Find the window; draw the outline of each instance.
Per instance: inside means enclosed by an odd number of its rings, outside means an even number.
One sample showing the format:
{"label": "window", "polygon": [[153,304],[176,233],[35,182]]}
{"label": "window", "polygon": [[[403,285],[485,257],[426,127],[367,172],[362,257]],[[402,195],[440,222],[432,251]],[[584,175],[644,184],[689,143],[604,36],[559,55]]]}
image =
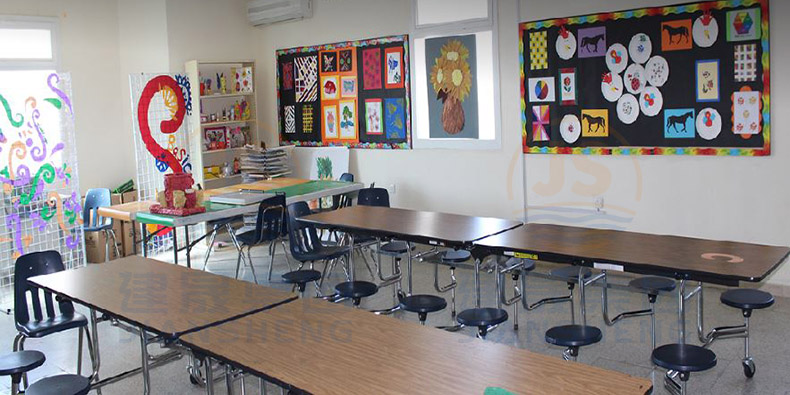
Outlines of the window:
{"label": "window", "polygon": [[498,59],[498,50],[496,20],[496,0],[413,0],[414,26],[412,34],[412,89],[414,93],[413,116],[413,143],[415,148],[496,149],[501,147],[500,134]]}
{"label": "window", "polygon": [[58,68],[57,47],[58,23],[57,18],[10,16],[0,16],[0,56],[0,70],[44,70],[53,71]]}

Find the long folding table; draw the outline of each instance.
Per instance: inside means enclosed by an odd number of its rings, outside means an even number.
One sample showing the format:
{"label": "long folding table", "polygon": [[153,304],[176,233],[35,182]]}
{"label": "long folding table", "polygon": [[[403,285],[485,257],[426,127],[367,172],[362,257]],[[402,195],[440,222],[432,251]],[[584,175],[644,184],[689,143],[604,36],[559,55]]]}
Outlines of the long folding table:
{"label": "long folding table", "polygon": [[[649,394],[653,386],[650,380],[593,367],[457,334],[314,299],[301,299],[269,310],[184,335],[178,341],[193,350],[298,393],[333,394],[359,394],[366,393],[389,394],[483,394],[488,387],[501,388],[517,394]],[[226,380],[231,394],[233,382]],[[208,395],[214,390],[209,386]]]}
{"label": "long folding table", "polygon": [[[154,342],[170,343],[182,335],[258,312],[266,310],[295,299],[292,293],[260,286],[247,282],[137,256],[132,256],[102,264],[94,264],[79,268],[42,276],[33,277],[29,280],[32,285],[90,308],[90,322],[96,356],[99,362],[98,318],[97,312],[109,319],[126,323],[139,334],[142,354],[142,364],[140,368],[100,381],[97,374],[94,389],[138,372],[143,373],[145,394],[150,393],[148,344]],[[169,353],[150,365],[157,365],[173,359],[173,354]]]}

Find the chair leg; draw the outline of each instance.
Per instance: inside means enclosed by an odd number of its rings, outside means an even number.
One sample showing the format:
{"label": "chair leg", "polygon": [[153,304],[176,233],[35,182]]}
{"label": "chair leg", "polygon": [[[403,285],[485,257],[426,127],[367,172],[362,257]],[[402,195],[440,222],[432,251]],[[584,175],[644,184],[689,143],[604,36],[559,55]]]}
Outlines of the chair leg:
{"label": "chair leg", "polygon": [[78,331],[78,337],[77,364],[77,374],[80,375],[82,374],[82,363],[83,341],[83,333],[85,328],[79,326]]}
{"label": "chair leg", "polygon": [[[91,376],[91,381],[98,373],[98,368],[99,370],[98,362],[96,358],[96,352],[93,345],[94,344],[92,340],[90,330],[86,327],[84,330],[85,339],[87,340],[87,344],[89,355],[91,362],[92,371]],[[97,389],[97,394],[101,395],[101,389]]]}
{"label": "chair leg", "polygon": [[109,235],[107,230],[104,230],[105,240],[105,262],[109,262],[110,261],[109,257],[110,255],[109,242]]}
{"label": "chair leg", "polygon": [[116,235],[113,229],[109,229],[108,231],[111,237],[113,242],[113,246],[116,254],[116,258],[121,258],[121,254],[119,249],[118,246]]}
{"label": "chair leg", "polygon": [[[253,277],[255,284],[258,284],[258,282],[254,267],[252,258],[251,257],[251,250],[252,246],[248,246],[247,249],[247,253],[248,261]],[[273,255],[272,253],[272,257],[273,259]]]}
{"label": "chair leg", "polygon": [[241,262],[243,253],[244,252],[240,249],[238,253],[237,263],[236,268],[235,275],[235,279],[238,279]]}
{"label": "chair leg", "polygon": [[284,253],[284,257],[286,261],[286,263],[289,269],[289,271],[292,271],[292,269],[290,261],[288,257],[288,248],[286,247],[285,240],[282,238],[280,238],[280,243],[283,249]]}
{"label": "chair leg", "polygon": [[216,226],[213,230],[209,239],[209,244],[204,260],[204,264],[202,270],[205,271],[207,267],[208,262],[214,246],[217,233],[217,229]]}
{"label": "chair leg", "polygon": [[[454,286],[451,290],[451,316],[454,321],[455,319],[457,314],[456,305],[456,290]],[[453,283],[457,282],[456,281],[455,272],[455,267],[451,267],[450,270],[450,276]]]}
{"label": "chair leg", "polygon": [[[23,336],[17,335],[18,339],[18,345],[16,350],[13,351],[24,351],[24,343],[27,337]],[[28,385],[28,380],[27,373],[23,373],[22,376],[22,387],[23,389],[27,389]]]}

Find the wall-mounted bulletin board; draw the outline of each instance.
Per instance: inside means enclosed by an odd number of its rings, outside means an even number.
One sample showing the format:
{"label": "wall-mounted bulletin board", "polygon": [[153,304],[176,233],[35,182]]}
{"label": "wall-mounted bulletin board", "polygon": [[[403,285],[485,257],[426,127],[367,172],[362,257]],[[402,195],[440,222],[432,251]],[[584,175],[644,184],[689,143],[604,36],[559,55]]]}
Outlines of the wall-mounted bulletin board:
{"label": "wall-mounted bulletin board", "polygon": [[525,153],[622,155],[721,155],[763,156],[770,154],[769,23],[768,0],[727,0],[623,11],[522,23],[520,27],[521,83],[523,149]]}
{"label": "wall-mounted bulletin board", "polygon": [[408,35],[387,37],[277,50],[278,109],[278,125],[281,144],[292,144],[300,146],[322,146],[343,145],[352,148],[411,149],[411,124]]}

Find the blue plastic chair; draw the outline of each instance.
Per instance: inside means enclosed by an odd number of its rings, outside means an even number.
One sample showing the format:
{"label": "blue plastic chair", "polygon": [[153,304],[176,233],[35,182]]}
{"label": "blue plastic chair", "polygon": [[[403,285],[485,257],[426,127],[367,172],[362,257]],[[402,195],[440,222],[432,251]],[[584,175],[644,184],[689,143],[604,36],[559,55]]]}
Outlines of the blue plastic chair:
{"label": "blue plastic chair", "polygon": [[236,277],[237,279],[243,254],[243,247],[247,247],[247,258],[252,271],[253,277],[256,284],[258,283],[252,264],[252,260],[250,250],[254,246],[269,242],[269,252],[271,256],[271,260],[268,273],[268,280],[271,281],[275,253],[277,242],[282,245],[285,258],[290,270],[290,263],[288,260],[284,239],[286,232],[286,198],[285,194],[281,193],[274,196],[263,200],[259,205],[256,221],[256,225],[255,229],[236,235],[236,238],[242,247],[239,251],[236,270]]}
{"label": "blue plastic chair", "polygon": [[[26,254],[18,258],[15,264],[14,281],[14,313],[15,325],[18,333],[13,342],[13,352],[24,350],[24,343],[27,338],[41,338],[56,333],[72,329],[79,329],[77,364],[77,372],[81,375],[82,361],[82,337],[84,333],[88,346],[94,373],[96,372],[96,361],[88,325],[87,318],[83,315],[75,312],[72,302],[61,298],[55,300],[50,292],[44,291],[42,296],[39,289],[30,285],[27,280],[31,277],[59,272],[65,270],[61,256],[57,251],[46,251]],[[23,375],[23,379],[26,387],[27,379]]]}
{"label": "blue plastic chair", "polygon": [[105,236],[105,261],[109,261],[109,243],[111,237],[117,258],[121,256],[117,243],[116,235],[113,229],[113,218],[103,217],[98,214],[98,209],[102,207],[107,207],[111,206],[110,190],[105,188],[98,188],[96,189],[90,189],[86,195],[83,211],[83,226],[84,232],[104,232]]}

